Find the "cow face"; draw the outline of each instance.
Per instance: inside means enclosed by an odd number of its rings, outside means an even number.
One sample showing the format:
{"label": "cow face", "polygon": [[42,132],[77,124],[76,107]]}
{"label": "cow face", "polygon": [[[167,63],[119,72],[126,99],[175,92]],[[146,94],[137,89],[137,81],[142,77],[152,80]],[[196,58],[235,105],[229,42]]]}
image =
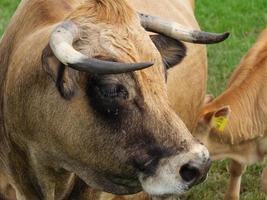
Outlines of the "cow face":
{"label": "cow face", "polygon": [[[231,110],[229,106],[224,106],[218,109],[214,108],[214,109],[207,108],[207,109],[203,108],[203,114],[200,115],[197,127],[193,135],[197,138],[207,146],[211,153],[213,158],[217,160],[216,155],[220,153],[228,150],[228,143],[226,142],[221,142],[224,141],[223,136],[227,133],[229,117],[231,112]],[[207,103],[212,101],[212,97],[207,95],[206,99]]]}
{"label": "cow face", "polygon": [[[58,53],[51,49],[56,49],[54,43],[46,48],[43,53],[43,65],[45,70],[54,80],[60,95],[53,96],[50,110],[54,117],[47,116],[46,121],[50,127],[49,131],[53,135],[49,143],[54,145],[50,153],[56,157],[60,155],[58,161],[62,167],[75,173],[90,186],[109,192],[119,194],[136,193],[142,189],[152,195],[158,195],[181,194],[195,184],[199,183],[206,175],[210,164],[208,151],[205,147],[194,140],[183,123],[170,107],[167,96],[165,80],[165,69],[164,62],[169,67],[178,63],[185,54],[185,48],[180,42],[163,36],[154,36],[153,41],[141,26],[138,18],[124,1],[110,3],[93,3],[74,12],[68,19],[72,24],[64,24],[64,30],[74,26],[78,28],[72,32],[78,32],[78,37],[73,44],[75,50],[65,50],[76,53],[66,57],[76,60],[73,56],[82,54],[82,62],[74,63],[63,62]],[[90,61],[86,58],[95,58],[94,62],[103,65],[112,63],[139,63],[146,62],[153,63],[153,67],[142,70],[116,74],[95,73],[81,72],[81,67],[88,67],[84,62]],[[113,6],[115,5],[118,12],[108,13]]]}

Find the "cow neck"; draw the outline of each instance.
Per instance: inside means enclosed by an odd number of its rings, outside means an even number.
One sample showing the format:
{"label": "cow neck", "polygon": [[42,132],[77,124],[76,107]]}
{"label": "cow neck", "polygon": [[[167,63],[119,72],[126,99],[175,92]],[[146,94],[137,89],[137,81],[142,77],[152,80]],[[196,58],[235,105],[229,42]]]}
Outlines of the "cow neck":
{"label": "cow neck", "polygon": [[245,141],[251,140],[258,136],[262,136],[264,132],[262,129],[260,117],[262,112],[256,107],[257,103],[257,96],[258,92],[256,87],[251,87],[245,84],[246,85],[242,85],[228,88],[224,93],[217,98],[205,108],[206,112],[208,110],[213,111],[217,110],[225,106],[230,106],[231,112],[229,116],[229,120],[227,125],[223,133],[219,132],[214,132],[210,137],[217,140],[221,142],[231,144],[229,145],[239,144]]}
{"label": "cow neck", "polygon": [[258,38],[257,41],[241,61],[239,65],[231,77],[229,82],[229,86],[237,86],[241,84],[245,80],[250,77],[255,76],[255,73],[259,73],[258,71],[262,70],[262,68],[266,68],[267,62],[267,29],[265,29]]}

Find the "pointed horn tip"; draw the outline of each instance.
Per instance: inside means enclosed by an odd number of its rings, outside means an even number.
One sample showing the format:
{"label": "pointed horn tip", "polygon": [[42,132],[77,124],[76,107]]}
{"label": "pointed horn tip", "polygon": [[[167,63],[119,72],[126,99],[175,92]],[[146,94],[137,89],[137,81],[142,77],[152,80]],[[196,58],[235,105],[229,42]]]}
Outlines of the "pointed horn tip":
{"label": "pointed horn tip", "polygon": [[230,32],[226,32],[222,33],[218,33],[216,37],[215,36],[214,41],[211,41],[210,44],[212,44],[219,43],[224,41],[230,36]]}
{"label": "pointed horn tip", "polygon": [[154,65],[154,63],[150,62],[142,62],[140,63],[135,63],[131,64],[134,65],[136,69],[134,70],[140,70],[148,68]]}
{"label": "pointed horn tip", "polygon": [[229,32],[219,33],[204,32],[194,31],[194,33],[192,34],[195,39],[193,42],[193,43],[202,44],[214,44],[219,43],[227,39],[230,35],[230,33]]}
{"label": "pointed horn tip", "polygon": [[[125,70],[126,71],[122,72],[123,73],[133,71],[137,71],[145,69],[150,67],[154,65],[154,63],[150,62],[141,62],[139,63],[132,63],[124,64],[126,63],[122,64],[122,63],[120,64],[125,65]],[[127,68],[129,69],[126,70],[126,68]]]}
{"label": "pointed horn tip", "polygon": [[210,44],[214,44],[219,43],[224,41],[230,36],[230,32],[225,32],[223,33],[217,33],[215,37],[214,36],[214,40],[211,40],[207,43]]}
{"label": "pointed horn tip", "polygon": [[146,68],[150,67],[154,65],[154,63],[150,62],[146,62],[142,63],[139,64],[141,64]]}
{"label": "pointed horn tip", "polygon": [[217,40],[220,42],[225,40],[230,36],[230,32],[225,32],[221,34],[221,36],[222,34],[221,39]]}

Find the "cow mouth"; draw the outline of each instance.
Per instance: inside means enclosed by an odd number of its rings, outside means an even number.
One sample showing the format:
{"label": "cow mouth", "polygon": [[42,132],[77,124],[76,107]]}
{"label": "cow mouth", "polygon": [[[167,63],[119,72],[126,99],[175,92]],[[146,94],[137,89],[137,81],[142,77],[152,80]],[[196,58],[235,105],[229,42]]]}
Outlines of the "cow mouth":
{"label": "cow mouth", "polygon": [[[142,187],[138,179],[126,178],[117,176],[113,176],[94,173],[94,177],[93,178],[90,174],[90,177],[85,177],[79,176],[86,184],[96,189],[101,190],[108,193],[112,193],[118,195],[126,195],[135,194],[141,191],[142,191]],[[93,183],[92,179],[94,179]]]}
{"label": "cow mouth", "polygon": [[78,163],[74,162],[75,164],[72,163],[64,166],[66,169],[75,173],[81,180],[85,182],[88,186],[98,190],[103,191],[108,193],[112,193],[118,195],[126,195],[135,194],[143,190],[140,182],[137,176],[134,172],[127,176],[125,175],[116,174],[108,173],[109,172],[104,173],[98,170],[95,170],[89,167],[83,163],[79,162]]}
{"label": "cow mouth", "polygon": [[[128,178],[117,177],[113,176],[115,177],[111,177],[110,180],[114,185],[116,185],[120,187],[128,188],[129,190],[130,191],[134,191],[138,190],[136,191],[138,192],[142,190],[141,184],[140,183],[138,179],[132,179],[130,178],[126,179]],[[133,192],[131,192],[129,192],[131,193]],[[136,192],[134,192],[135,194]]]}

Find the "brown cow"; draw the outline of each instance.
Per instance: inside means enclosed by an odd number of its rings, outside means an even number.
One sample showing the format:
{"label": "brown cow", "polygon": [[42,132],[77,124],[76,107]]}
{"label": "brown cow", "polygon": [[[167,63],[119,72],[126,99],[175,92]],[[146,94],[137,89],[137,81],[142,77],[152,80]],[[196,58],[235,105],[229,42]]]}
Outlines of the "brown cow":
{"label": "brown cow", "polygon": [[[243,59],[233,74],[226,90],[218,97],[206,105],[201,112],[197,130],[195,134],[208,148],[211,154],[213,159],[220,159],[231,158],[232,162],[229,170],[231,177],[228,191],[225,198],[227,200],[238,200],[240,191],[241,177],[245,170],[246,166],[264,160],[267,153],[267,76],[267,29],[265,29],[254,45]],[[263,173],[262,184],[263,190],[267,196],[267,183],[266,185],[267,172],[266,168]]]}
{"label": "brown cow", "polygon": [[[142,189],[152,195],[180,194],[201,181],[206,174],[210,164],[209,155],[206,148],[194,140],[183,123],[171,108],[167,99],[164,64],[170,67],[180,62],[185,54],[185,49],[182,43],[167,36],[187,41],[205,43],[212,36],[212,42],[223,40],[228,34],[212,35],[196,31],[188,31],[173,23],[169,26],[167,21],[146,15],[137,15],[128,3],[123,0],[112,1],[106,0],[30,0],[22,1],[0,43],[0,105],[0,131],[1,137],[0,144],[0,163],[1,173],[15,189],[18,199],[65,199],[73,195],[71,190],[76,188],[76,175],[86,183],[94,188],[117,194],[129,194],[138,192]],[[140,24],[149,30],[167,35],[156,35],[151,39]]]}
{"label": "brown cow", "polygon": [[[179,63],[179,67],[174,67],[168,70],[167,84],[168,88],[168,97],[172,107],[186,125],[189,130],[192,131],[196,128],[198,114],[203,104],[203,101],[206,93],[207,65],[206,49],[204,45],[199,45],[188,43],[186,43],[187,50],[187,54],[183,61]],[[194,1],[190,0],[168,0],[167,4],[165,0],[158,0],[156,5],[153,0],[134,0],[132,4],[136,9],[153,15],[159,15],[167,19],[178,22],[188,27],[191,27],[195,29],[199,29],[199,27],[194,14]],[[117,196],[109,194],[102,194],[100,200],[137,200],[150,199],[143,194],[129,196]],[[92,200],[96,200],[96,196],[93,196]]]}

